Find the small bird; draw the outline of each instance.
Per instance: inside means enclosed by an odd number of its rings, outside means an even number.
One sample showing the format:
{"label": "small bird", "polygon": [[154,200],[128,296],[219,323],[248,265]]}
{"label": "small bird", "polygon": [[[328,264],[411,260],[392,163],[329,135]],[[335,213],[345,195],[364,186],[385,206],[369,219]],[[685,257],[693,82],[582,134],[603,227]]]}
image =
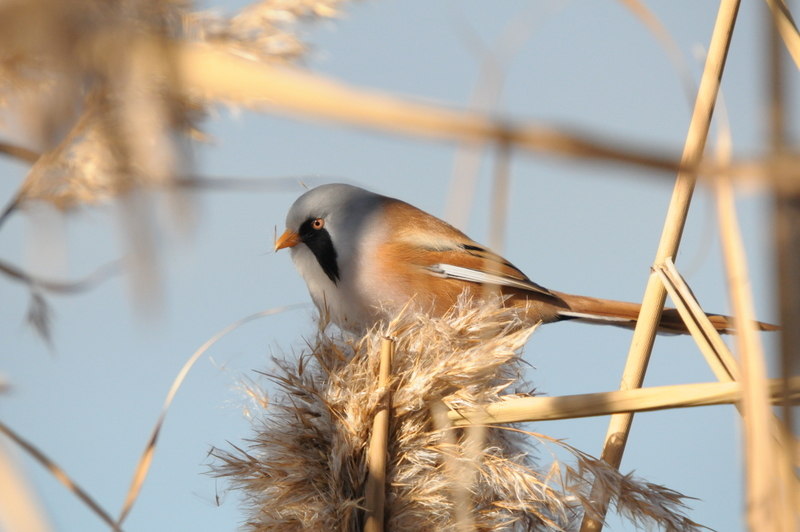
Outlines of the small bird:
{"label": "small bird", "polygon": [[[503,295],[505,304],[524,309],[524,317],[529,323],[574,320],[633,328],[640,310],[639,304],[573,295],[549,290],[534,282],[507,260],[474,241],[451,225],[407,203],[346,184],[328,184],[311,189],[298,198],[288,212],[285,231],[275,242],[275,251],[289,247],[294,264],[306,283],[313,301],[323,315],[342,329],[362,331],[409,306],[416,311],[440,317],[453,307],[463,292],[472,298],[484,298],[492,292]],[[675,309],[664,309],[659,326],[661,332],[683,334],[689,332]],[[731,332],[731,319],[721,315],[708,315],[719,332]],[[760,324],[763,330],[775,330],[774,326]]]}

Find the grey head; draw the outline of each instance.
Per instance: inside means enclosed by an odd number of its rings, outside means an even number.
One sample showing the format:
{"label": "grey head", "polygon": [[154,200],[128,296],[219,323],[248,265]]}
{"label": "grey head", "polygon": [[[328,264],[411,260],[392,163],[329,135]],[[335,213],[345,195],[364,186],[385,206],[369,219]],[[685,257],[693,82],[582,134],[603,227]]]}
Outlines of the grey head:
{"label": "grey head", "polygon": [[304,246],[311,251],[325,274],[334,284],[338,283],[343,273],[343,264],[346,268],[355,258],[360,235],[369,228],[371,220],[377,213],[385,197],[355,186],[344,184],[327,184],[312,189],[300,196],[291,207],[286,217],[286,227],[298,235],[300,244],[290,249],[294,259],[297,253],[305,254]]}

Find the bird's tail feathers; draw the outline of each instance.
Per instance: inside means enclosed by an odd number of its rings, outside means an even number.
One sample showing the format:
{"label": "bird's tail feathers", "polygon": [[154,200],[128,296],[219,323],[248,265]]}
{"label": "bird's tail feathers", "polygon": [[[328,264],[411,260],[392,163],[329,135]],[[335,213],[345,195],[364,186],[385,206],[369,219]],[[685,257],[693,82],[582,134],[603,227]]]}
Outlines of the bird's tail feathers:
{"label": "bird's tail feathers", "polygon": [[[559,320],[579,320],[583,322],[618,326],[631,329],[635,327],[641,308],[641,304],[586,297],[560,293],[555,294],[566,304],[564,309],[559,311]],[[667,308],[662,311],[658,332],[668,334],[688,334],[689,331],[676,309],[672,308]],[[714,327],[722,334],[732,333],[735,329],[733,318],[727,316],[715,314],[708,314],[709,319]],[[763,331],[777,331],[779,327],[767,323],[757,322],[759,329]]]}

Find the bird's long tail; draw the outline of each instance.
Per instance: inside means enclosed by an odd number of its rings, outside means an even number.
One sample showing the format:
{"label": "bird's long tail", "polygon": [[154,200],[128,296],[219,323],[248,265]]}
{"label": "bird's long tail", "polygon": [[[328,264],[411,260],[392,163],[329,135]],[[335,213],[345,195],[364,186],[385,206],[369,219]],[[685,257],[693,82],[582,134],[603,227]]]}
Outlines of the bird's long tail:
{"label": "bird's long tail", "polygon": [[[636,324],[641,306],[640,304],[572,295],[558,292],[553,293],[565,303],[566,308],[558,311],[558,320],[579,320],[583,322],[618,326],[633,329]],[[667,308],[662,312],[659,324],[659,332],[671,334],[689,334],[688,330],[677,310],[672,308]],[[715,314],[708,314],[710,321],[719,332],[724,334],[735,332],[734,319],[727,316]],[[763,331],[778,331],[779,327],[767,323],[757,322],[758,328]]]}

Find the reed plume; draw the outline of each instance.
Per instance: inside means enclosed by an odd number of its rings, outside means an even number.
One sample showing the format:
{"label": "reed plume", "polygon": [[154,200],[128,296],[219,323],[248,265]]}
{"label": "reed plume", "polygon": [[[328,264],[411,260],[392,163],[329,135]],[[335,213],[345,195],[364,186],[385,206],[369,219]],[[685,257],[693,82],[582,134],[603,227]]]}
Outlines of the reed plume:
{"label": "reed plume", "polygon": [[[536,328],[523,325],[513,310],[462,303],[441,319],[402,314],[391,322],[380,324],[360,339],[339,332],[320,332],[299,356],[275,359],[275,370],[268,374],[278,389],[261,415],[255,415],[255,431],[246,448],[214,449],[214,474],[228,478],[233,489],[241,493],[247,511],[246,531],[263,532],[274,530],[361,531],[363,516],[362,505],[367,472],[366,457],[373,417],[385,393],[391,394],[386,493],[386,531],[529,530],[574,530],[584,512],[595,512],[588,495],[593,481],[608,494],[622,515],[637,525],[672,531],[695,531],[701,528],[685,516],[684,495],[625,475],[565,443],[522,430],[520,425],[454,428],[439,413],[453,407],[477,407],[502,400],[512,394],[529,393],[533,386],[525,380],[521,350]],[[377,384],[377,368],[381,339],[388,335],[397,339],[390,384],[382,389]],[[573,466],[558,461],[543,467],[535,458],[541,445],[563,447],[577,460]]]}

